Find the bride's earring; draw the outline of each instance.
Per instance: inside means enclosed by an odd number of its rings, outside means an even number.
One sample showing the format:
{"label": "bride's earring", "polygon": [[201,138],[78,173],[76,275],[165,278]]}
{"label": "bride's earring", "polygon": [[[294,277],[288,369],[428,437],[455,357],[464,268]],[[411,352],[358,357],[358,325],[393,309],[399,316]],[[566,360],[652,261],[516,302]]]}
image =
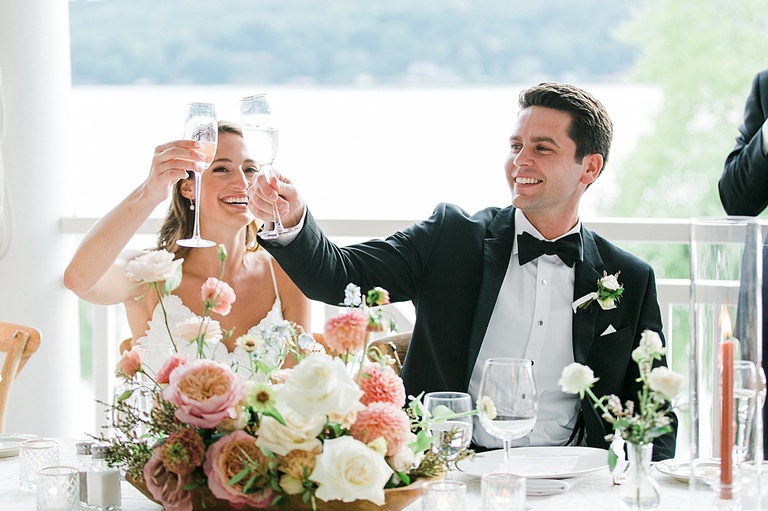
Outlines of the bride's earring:
{"label": "bride's earring", "polygon": [[190,204],[189,209],[192,211],[194,211],[195,207],[195,204],[193,199],[190,199]]}

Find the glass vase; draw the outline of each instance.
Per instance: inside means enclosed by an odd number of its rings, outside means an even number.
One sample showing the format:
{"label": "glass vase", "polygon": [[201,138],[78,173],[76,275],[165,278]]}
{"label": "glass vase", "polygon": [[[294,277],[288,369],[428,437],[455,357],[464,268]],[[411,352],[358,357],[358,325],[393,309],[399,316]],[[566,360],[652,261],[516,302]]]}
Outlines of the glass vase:
{"label": "glass vase", "polygon": [[646,511],[656,509],[660,502],[660,491],[658,485],[650,475],[653,444],[637,444],[627,443],[629,470],[627,478],[620,488],[620,494],[619,499],[622,504],[622,508],[633,511],[640,510]]}

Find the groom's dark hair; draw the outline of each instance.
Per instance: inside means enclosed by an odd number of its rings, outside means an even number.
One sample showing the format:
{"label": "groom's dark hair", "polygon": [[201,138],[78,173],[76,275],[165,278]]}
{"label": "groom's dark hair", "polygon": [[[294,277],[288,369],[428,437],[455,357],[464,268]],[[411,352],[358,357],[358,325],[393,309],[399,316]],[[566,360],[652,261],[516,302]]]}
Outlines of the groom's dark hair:
{"label": "groom's dark hair", "polygon": [[607,112],[601,103],[589,93],[573,85],[550,82],[544,82],[522,91],[519,96],[519,105],[520,109],[536,106],[549,108],[569,113],[572,119],[568,132],[569,137],[576,143],[576,161],[581,162],[586,155],[593,154],[599,154],[603,156],[603,170],[607,162],[613,134],[613,126]]}

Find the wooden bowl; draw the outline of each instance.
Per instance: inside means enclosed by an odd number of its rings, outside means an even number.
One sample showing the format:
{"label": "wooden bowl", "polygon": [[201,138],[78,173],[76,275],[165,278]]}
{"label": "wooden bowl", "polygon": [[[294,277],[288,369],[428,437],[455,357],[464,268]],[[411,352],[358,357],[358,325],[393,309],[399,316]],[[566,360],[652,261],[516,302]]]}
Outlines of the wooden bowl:
{"label": "wooden bowl", "polygon": [[[420,479],[407,486],[385,490],[385,504],[381,507],[367,500],[360,500],[347,503],[337,500],[326,502],[316,499],[316,511],[400,511],[420,497],[423,484],[429,480]],[[217,499],[208,488],[200,488],[193,491],[192,499],[194,511],[230,511],[234,509],[228,501]],[[300,496],[289,496],[285,507],[274,506],[274,509],[284,509],[294,511],[312,511],[311,502],[304,503]],[[139,480],[126,476],[126,480],[150,500],[159,504],[149,491],[144,480]],[[251,507],[247,507],[243,509],[257,509]]]}

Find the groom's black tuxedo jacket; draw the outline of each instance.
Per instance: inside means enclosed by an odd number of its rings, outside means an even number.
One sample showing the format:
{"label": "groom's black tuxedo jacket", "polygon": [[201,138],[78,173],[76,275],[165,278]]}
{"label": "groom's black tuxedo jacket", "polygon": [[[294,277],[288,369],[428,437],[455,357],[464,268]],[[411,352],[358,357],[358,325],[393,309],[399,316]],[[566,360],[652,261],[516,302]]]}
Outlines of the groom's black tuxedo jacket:
{"label": "groom's black tuxedo jacket", "polygon": [[[408,394],[442,390],[466,391],[492,311],[510,260],[514,233],[514,208],[487,208],[471,216],[454,205],[439,204],[430,218],[382,240],[375,240],[340,248],[326,238],[309,212],[303,229],[292,243],[284,247],[266,245],[283,269],[309,298],[337,305],[344,299],[343,290],[349,282],[360,286],[363,291],[379,286],[388,289],[392,302],[410,300],[415,304],[416,318],[411,341],[401,374]],[[661,316],[657,301],[654,274],[649,265],[583,227],[582,232],[584,261],[575,263],[574,299],[595,291],[604,270],[610,274],[619,272],[624,291],[617,308],[605,312],[596,303],[573,315],[573,353],[575,361],[590,366],[599,380],[593,388],[597,396],[615,394],[624,401],[637,398],[639,373],[631,355],[645,329],[662,332]],[[608,448],[604,437],[612,431],[586,399],[581,404],[587,445]],[[675,432],[654,441],[654,459],[662,459],[674,456]],[[616,331],[602,336],[611,325]]]}

